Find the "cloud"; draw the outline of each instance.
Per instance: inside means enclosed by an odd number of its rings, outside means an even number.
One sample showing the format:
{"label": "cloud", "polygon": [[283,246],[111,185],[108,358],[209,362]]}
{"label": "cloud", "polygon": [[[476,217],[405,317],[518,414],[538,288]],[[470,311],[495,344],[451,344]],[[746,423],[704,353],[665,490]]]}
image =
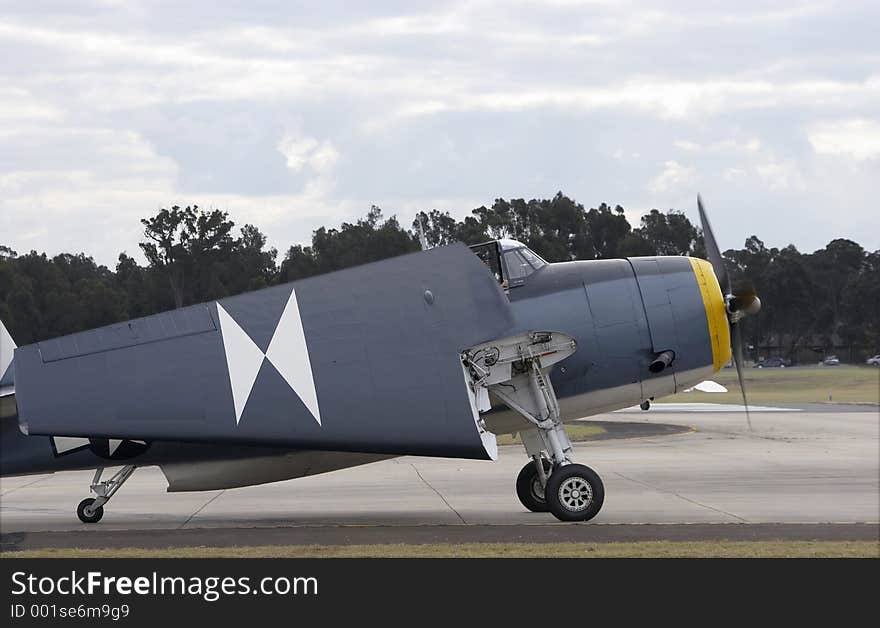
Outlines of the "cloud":
{"label": "cloud", "polygon": [[[513,79],[516,74],[499,58],[483,53],[488,73],[474,66],[474,58],[455,51],[443,62],[426,66],[393,49],[391,54],[374,51],[375,42],[394,37],[448,37],[452,32],[471,42],[477,34],[478,24],[464,24],[454,10],[448,14],[395,16],[323,29],[289,29],[267,26],[230,27],[195,34],[185,39],[138,33],[120,33],[89,29],[55,28],[0,21],[0,39],[54,53],[63,72],[52,79],[68,86],[81,104],[110,110],[152,103],[255,98],[313,99],[341,93],[359,92],[392,97],[395,106],[378,114],[385,121],[446,112],[501,111],[557,108],[578,111],[624,107],[673,119],[772,106],[819,106],[825,104],[859,106],[880,97],[880,76],[872,75],[859,79],[771,80],[756,73],[685,80],[668,71],[636,72],[624,80],[593,74],[595,80],[561,84],[535,73],[527,87]],[[518,23],[507,29],[491,29],[479,36],[501,47],[516,43],[525,59],[549,47],[609,46],[601,34],[587,35],[541,30]],[[581,52],[559,52],[564,63],[578,62]],[[416,51],[424,44],[421,40],[405,46]],[[103,68],[96,82],[95,67]],[[125,71],[135,65],[139,72]]]}
{"label": "cloud", "polygon": [[369,121],[368,129],[379,130],[408,118],[449,113],[459,113],[554,110],[586,113],[604,110],[625,110],[629,113],[647,113],[663,119],[682,120],[698,117],[702,118],[743,111],[791,107],[817,108],[825,106],[856,108],[880,100],[880,74],[861,81],[795,81],[784,83],[733,78],[726,80],[683,81],[649,76],[630,81],[584,86],[550,86],[491,91],[464,83],[459,90],[449,90],[441,94],[431,93],[429,98],[413,99]]}
{"label": "cloud", "polygon": [[782,160],[778,161],[769,161],[758,164],[755,168],[757,175],[767,186],[772,191],[777,191],[793,189],[803,190],[805,186],[805,179],[796,163],[790,160]]}
{"label": "cloud", "polygon": [[313,137],[297,137],[286,134],[278,144],[278,149],[285,157],[287,167],[295,171],[299,171],[306,167],[320,173],[326,173],[333,169],[339,157],[339,153],[329,141],[320,142]]}
{"label": "cloud", "polygon": [[649,190],[656,193],[664,193],[686,187],[692,186],[696,177],[696,172],[695,168],[681,165],[676,161],[672,160],[664,163],[664,168],[662,172],[652,179],[648,186]]}
{"label": "cloud", "polygon": [[[383,1],[361,5],[332,0],[306,11],[289,2],[243,8],[232,3],[129,3],[111,0],[59,8],[9,2],[0,11],[0,53],[15,61],[0,68],[0,242],[19,249],[84,250],[111,264],[120,249],[136,250],[140,218],[174,202],[227,208],[238,222],[256,223],[279,248],[309,240],[313,228],[355,218],[375,202],[407,224],[417,208],[442,207],[459,217],[497,197],[549,196],[561,189],[588,206],[619,202],[637,219],[638,208],[692,207],[694,186],[738,211],[724,233],[737,245],[759,225],[767,243],[817,246],[831,232],[880,247],[880,228],[873,203],[880,103],[880,47],[873,27],[880,17],[876,3],[856,2],[842,8],[815,2],[668,5],[582,0],[457,0],[425,6]],[[780,215],[810,206],[817,210],[795,228],[760,209],[772,205]],[[840,190],[846,190],[846,209],[840,208]]]}
{"label": "cloud", "polygon": [[759,152],[761,145],[759,138],[752,138],[742,143],[735,138],[717,141],[707,144],[702,144],[687,140],[677,140],[672,143],[675,147],[688,152],[715,151],[743,151],[753,153]]}
{"label": "cloud", "polygon": [[723,176],[725,180],[729,182],[733,182],[747,175],[747,173],[744,169],[740,168],[731,167],[725,169]]}
{"label": "cloud", "polygon": [[842,155],[861,161],[874,158],[880,155],[880,121],[866,119],[848,119],[820,123],[813,126],[808,132],[808,139],[814,151],[821,155]]}
{"label": "cloud", "polygon": [[102,263],[110,263],[115,255],[131,241],[132,230],[137,234],[139,218],[153,211],[172,193],[177,166],[173,161],[158,154],[144,138],[132,132],[97,127],[23,126],[16,129],[2,129],[3,145],[14,147],[15,159],[0,171],[0,230],[14,247],[22,250],[83,251],[100,255]]}
{"label": "cloud", "polygon": [[704,147],[698,143],[686,140],[677,140],[672,144],[677,148],[687,151],[692,152],[697,152],[703,150]]}
{"label": "cloud", "polygon": [[62,110],[50,104],[41,102],[25,89],[18,88],[0,87],[0,125],[1,129],[12,123],[19,124],[31,122],[40,123],[58,120],[64,117]]}
{"label": "cloud", "polygon": [[[338,154],[330,143],[307,138],[289,143],[290,159],[299,156],[300,166],[313,173],[299,193],[275,195],[217,193],[210,190],[182,190],[178,183],[178,163],[156,152],[155,148],[137,133],[104,128],[56,126],[7,129],[0,134],[6,144],[21,147],[16,156],[16,167],[0,169],[0,231],[4,235],[3,242],[22,252],[30,250],[84,252],[95,256],[99,262],[112,266],[121,250],[139,256],[137,242],[142,239],[138,221],[162,207],[196,204],[206,208],[215,207],[230,212],[239,225],[250,222],[269,232],[270,244],[284,250],[291,241],[271,232],[273,227],[289,225],[331,223],[339,216],[358,211],[358,203],[344,199],[330,199],[334,181],[329,176]],[[306,225],[305,234],[313,228]]]}

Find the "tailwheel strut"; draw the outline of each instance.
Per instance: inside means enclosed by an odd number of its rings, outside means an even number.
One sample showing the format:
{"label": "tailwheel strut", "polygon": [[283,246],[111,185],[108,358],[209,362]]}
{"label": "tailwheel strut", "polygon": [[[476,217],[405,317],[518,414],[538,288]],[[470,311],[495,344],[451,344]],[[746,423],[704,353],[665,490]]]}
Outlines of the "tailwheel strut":
{"label": "tailwheel strut", "polygon": [[97,496],[84,499],[77,506],[77,516],[84,523],[97,523],[103,517],[104,511],[103,507],[133,473],[136,469],[136,465],[125,465],[108,480],[101,481],[101,477],[104,471],[104,467],[98,467],[89,489]]}
{"label": "tailwheel strut", "polygon": [[[521,470],[517,480],[517,495],[525,507],[534,512],[550,512],[561,521],[588,521],[598,513],[604,503],[604,487],[597,473],[586,466],[574,463],[571,458],[572,444],[566,433],[557,398],[549,377],[550,367],[575,351],[576,343],[570,336],[557,332],[532,332],[474,347],[462,353],[462,361],[476,399],[487,399],[489,391],[529,422],[532,426],[519,434],[531,461]],[[488,409],[488,403],[482,403],[480,410]]]}

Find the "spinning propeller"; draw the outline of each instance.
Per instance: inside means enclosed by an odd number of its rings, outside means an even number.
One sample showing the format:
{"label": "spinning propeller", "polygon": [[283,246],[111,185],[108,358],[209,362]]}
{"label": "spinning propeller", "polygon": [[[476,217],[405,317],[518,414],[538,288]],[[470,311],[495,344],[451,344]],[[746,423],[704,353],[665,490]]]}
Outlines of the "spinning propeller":
{"label": "spinning propeller", "polygon": [[740,281],[732,285],[701,200],[698,195],[697,202],[708,259],[712,266],[722,291],[732,340],[734,360],[747,417],[749,429],[752,429],[742,369],[743,365],[742,335],[739,323],[745,316],[757,313],[761,307],[761,302],[754,286],[749,280]]}

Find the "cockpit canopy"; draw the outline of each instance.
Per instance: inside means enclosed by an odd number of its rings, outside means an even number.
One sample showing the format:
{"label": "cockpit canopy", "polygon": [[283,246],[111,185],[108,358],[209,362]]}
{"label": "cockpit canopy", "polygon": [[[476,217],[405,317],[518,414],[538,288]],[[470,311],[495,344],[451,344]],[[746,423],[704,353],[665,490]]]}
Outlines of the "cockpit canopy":
{"label": "cockpit canopy", "polygon": [[506,288],[511,288],[523,285],[527,277],[547,264],[547,262],[521,242],[510,239],[501,239],[470,246],[475,253],[487,266],[502,286]]}

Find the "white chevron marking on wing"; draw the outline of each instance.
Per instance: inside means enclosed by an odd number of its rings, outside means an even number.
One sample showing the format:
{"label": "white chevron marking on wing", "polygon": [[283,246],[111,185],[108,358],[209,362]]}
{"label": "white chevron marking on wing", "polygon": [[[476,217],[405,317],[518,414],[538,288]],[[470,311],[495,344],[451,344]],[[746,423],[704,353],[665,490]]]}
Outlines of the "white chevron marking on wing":
{"label": "white chevron marking on wing", "polygon": [[320,411],[308,349],[295,290],[293,289],[271,340],[266,356],[280,374],[303,402],[320,426],[321,422]]}
{"label": "white chevron marking on wing", "polygon": [[252,389],[264,357],[263,353],[248,335],[218,302],[217,306],[234,403],[236,419],[236,425],[240,422],[242,414]]}

